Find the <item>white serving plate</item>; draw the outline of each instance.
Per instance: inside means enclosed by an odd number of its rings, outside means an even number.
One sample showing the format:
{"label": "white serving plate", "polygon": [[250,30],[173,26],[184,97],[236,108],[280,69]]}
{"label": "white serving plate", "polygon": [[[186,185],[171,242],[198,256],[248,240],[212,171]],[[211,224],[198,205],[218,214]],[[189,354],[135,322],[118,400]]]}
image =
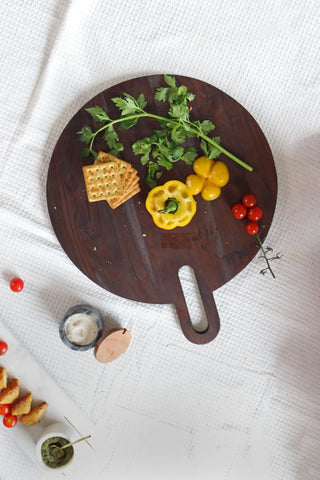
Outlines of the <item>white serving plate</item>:
{"label": "white serving plate", "polygon": [[[106,454],[106,432],[93,425],[72,401],[55,383],[30,354],[17,340],[5,325],[0,320],[0,338],[8,343],[8,350],[5,355],[0,357],[0,367],[6,367],[8,374],[8,382],[13,378],[19,379],[20,395],[29,391],[33,394],[32,407],[37,405],[44,401],[48,402],[48,407],[44,417],[38,424],[31,426],[25,425],[18,421],[17,425],[12,428],[4,427],[1,420],[0,428],[5,428],[8,436],[15,440],[17,444],[39,467],[43,472],[43,478],[62,478],[66,480],[83,478],[86,473],[92,478],[97,478],[103,471]],[[81,436],[92,435],[88,440],[77,443],[74,447],[74,461],[66,469],[55,469],[48,471],[40,465],[36,458],[36,443],[48,426],[53,423],[62,422],[69,425],[67,418],[77,429],[81,435],[72,429],[73,441]]]}

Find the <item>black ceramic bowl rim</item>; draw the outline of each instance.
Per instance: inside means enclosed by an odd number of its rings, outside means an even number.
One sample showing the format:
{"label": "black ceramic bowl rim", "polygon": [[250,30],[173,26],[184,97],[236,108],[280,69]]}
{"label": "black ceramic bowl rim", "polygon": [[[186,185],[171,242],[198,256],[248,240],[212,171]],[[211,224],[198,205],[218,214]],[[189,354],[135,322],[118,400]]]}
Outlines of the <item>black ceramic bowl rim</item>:
{"label": "black ceramic bowl rim", "polygon": [[[80,305],[76,305],[72,307],[67,311],[62,320],[59,327],[59,331],[60,337],[64,344],[73,350],[81,351],[85,351],[93,348],[102,334],[103,330],[103,320],[101,315],[98,309],[90,305],[82,304]],[[65,324],[69,317],[76,314],[86,314],[91,317],[95,320],[98,328],[97,334],[94,340],[90,343],[86,345],[78,345],[70,341],[67,337],[65,330]]]}

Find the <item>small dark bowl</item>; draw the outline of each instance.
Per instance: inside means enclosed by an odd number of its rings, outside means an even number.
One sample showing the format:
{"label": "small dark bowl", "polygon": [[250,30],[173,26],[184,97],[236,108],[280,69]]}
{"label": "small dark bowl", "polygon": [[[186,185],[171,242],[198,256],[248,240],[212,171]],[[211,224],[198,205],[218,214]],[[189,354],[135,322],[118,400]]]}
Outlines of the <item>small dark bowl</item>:
{"label": "small dark bowl", "polygon": [[[101,315],[99,311],[95,307],[88,305],[77,305],[72,307],[67,311],[62,320],[59,327],[59,331],[60,337],[64,344],[73,350],[81,351],[85,351],[93,348],[102,334],[103,330],[103,320]],[[68,338],[65,331],[65,326],[66,322],[71,316],[77,314],[85,314],[93,318],[96,322],[98,329],[96,337],[92,342],[86,345],[78,345],[71,342]]]}

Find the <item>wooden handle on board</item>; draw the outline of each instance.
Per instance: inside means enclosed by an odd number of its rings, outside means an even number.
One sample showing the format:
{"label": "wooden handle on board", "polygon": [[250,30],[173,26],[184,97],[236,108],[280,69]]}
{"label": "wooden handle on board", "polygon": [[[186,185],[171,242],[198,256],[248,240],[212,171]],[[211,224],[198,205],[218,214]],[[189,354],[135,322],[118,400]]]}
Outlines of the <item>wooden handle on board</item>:
{"label": "wooden handle on board", "polygon": [[180,281],[178,274],[177,277],[175,304],[182,330],[186,338],[193,343],[198,344],[205,344],[211,342],[218,334],[220,327],[220,319],[212,293],[208,287],[205,280],[202,276],[195,273],[203,306],[207,321],[207,328],[203,331],[197,331],[193,326]]}

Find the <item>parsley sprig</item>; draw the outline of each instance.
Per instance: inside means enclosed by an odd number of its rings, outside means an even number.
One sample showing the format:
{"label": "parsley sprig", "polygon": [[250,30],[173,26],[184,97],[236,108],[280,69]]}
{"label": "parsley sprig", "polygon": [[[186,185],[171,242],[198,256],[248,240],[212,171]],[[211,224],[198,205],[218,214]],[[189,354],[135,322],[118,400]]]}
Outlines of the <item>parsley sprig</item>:
{"label": "parsley sprig", "polygon": [[96,137],[101,134],[106,142],[111,154],[116,155],[124,149],[115,127],[119,130],[126,130],[136,125],[140,118],[150,118],[158,120],[161,129],[154,130],[152,135],[136,141],[132,146],[133,154],[142,155],[140,159],[142,164],[147,166],[148,170],[146,181],[151,188],[156,185],[156,181],[162,174],[161,167],[169,170],[173,168],[173,164],[179,160],[183,161],[187,164],[192,164],[198,155],[196,149],[185,145],[186,139],[191,138],[200,139],[200,147],[204,155],[210,158],[216,158],[222,153],[249,171],[254,169],[221,146],[221,138],[208,136],[216,128],[210,120],[194,121],[190,119],[190,109],[188,102],[194,101],[195,95],[189,91],[185,85],[177,86],[175,78],[164,74],[164,80],[167,86],[158,88],[154,96],[155,100],[169,103],[168,113],[166,117],[150,113],[145,110],[147,103],[143,92],[136,98],[126,93],[119,97],[111,98],[121,114],[118,119],[111,119],[102,107],[96,106],[85,109],[101,127],[94,132],[88,125],[84,125],[78,133],[80,141],[88,146],[82,150],[82,157],[87,157],[91,154],[97,159],[97,153],[93,147]]}

